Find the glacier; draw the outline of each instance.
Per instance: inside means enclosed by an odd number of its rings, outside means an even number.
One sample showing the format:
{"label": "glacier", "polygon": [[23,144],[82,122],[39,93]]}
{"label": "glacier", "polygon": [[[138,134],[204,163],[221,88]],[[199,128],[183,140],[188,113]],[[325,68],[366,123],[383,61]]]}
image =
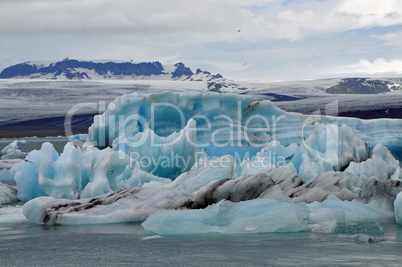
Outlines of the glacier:
{"label": "glacier", "polygon": [[160,235],[218,233],[294,232],[300,231],[335,232],[345,226],[370,222],[395,221],[402,224],[402,199],[400,183],[402,176],[400,160],[402,153],[402,120],[390,119],[362,120],[354,118],[335,117],[336,103],[329,105],[324,116],[318,112],[309,116],[281,110],[269,101],[254,101],[251,96],[193,93],[185,94],[167,93],[140,95],[135,93],[117,97],[102,115],[96,115],[82,148],[71,142],[66,144],[62,153],[57,153],[51,143],[44,143],[40,150],[30,151],[24,160],[12,167],[7,174],[13,176],[18,188],[14,200],[27,201],[23,208],[23,214],[32,222],[50,224],[92,224],[126,222],[140,222],[148,232]]}

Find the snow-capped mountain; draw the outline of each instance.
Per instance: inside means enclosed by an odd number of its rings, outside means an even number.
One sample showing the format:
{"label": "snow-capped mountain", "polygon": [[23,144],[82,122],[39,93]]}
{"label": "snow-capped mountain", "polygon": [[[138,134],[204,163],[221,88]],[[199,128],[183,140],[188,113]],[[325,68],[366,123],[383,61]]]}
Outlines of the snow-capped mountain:
{"label": "snow-capped mountain", "polygon": [[49,62],[39,61],[30,61],[14,65],[4,69],[0,74],[0,78],[6,79],[13,78],[36,79],[67,80],[104,80],[115,79],[119,80],[130,79],[186,79],[194,74],[191,70],[182,63],[178,63],[172,66],[164,66],[159,62],[145,62],[137,63],[121,61],[109,61],[105,60],[91,61],[81,61],[67,58],[60,61],[53,61]]}
{"label": "snow-capped mountain", "polygon": [[[138,63],[110,60],[83,61],[67,58],[60,61],[53,61],[49,62],[39,61],[30,61],[14,65],[4,69],[0,74],[0,78],[5,79],[13,78],[36,79],[67,80],[105,80],[114,79],[118,80],[145,79],[177,80],[178,79],[182,80],[190,78],[194,74],[191,69],[187,67],[182,63],[177,63],[171,66],[163,66],[159,61],[151,62],[144,62]],[[212,77],[213,75],[210,74],[206,76]]]}
{"label": "snow-capped mountain", "polygon": [[267,82],[263,84],[253,84],[228,80],[219,74],[212,74],[209,72],[198,69],[194,72],[184,64],[180,62],[173,65],[164,65],[157,61],[153,62],[145,62],[135,63],[131,61],[101,60],[82,61],[73,59],[66,58],[59,61],[29,61],[11,66],[4,69],[0,74],[0,79],[35,79],[58,80],[92,80],[96,81],[105,80],[135,80],[188,81],[203,82],[203,90],[221,93],[240,93],[251,92],[255,94],[261,93],[266,96],[267,91],[271,91],[276,89],[282,94],[290,89],[293,91],[335,94],[375,94],[402,90],[402,79],[394,78],[387,79],[385,78],[378,79],[362,78],[336,78],[307,81],[303,81]]}
{"label": "snow-capped mountain", "polygon": [[180,62],[173,65],[162,65],[159,61],[135,63],[125,61],[105,60],[83,61],[67,58],[60,61],[29,61],[11,66],[4,69],[0,74],[0,79],[35,79],[58,80],[176,80],[205,82],[205,88],[209,91],[217,92],[221,93],[226,92],[233,92],[248,89],[243,86],[223,78],[219,73],[214,75],[209,72],[197,69],[195,73],[188,67]]}

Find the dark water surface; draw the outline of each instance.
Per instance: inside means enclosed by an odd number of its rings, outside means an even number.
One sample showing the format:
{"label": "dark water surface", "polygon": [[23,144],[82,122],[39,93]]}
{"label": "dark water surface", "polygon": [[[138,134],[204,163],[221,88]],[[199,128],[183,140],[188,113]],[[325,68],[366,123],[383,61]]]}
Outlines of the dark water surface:
{"label": "dark water surface", "polygon": [[27,223],[16,225],[0,225],[0,266],[124,266],[128,265],[139,266],[271,266],[279,265],[284,266],[329,266],[334,265],[357,266],[400,266],[402,259],[402,228],[392,224],[385,225],[385,234],[377,237],[385,238],[383,242],[376,243],[360,242],[353,239],[354,235],[339,234],[295,233],[260,234],[244,235],[212,235],[174,236],[151,238],[144,231],[140,224],[121,224],[86,226],[46,226]]}

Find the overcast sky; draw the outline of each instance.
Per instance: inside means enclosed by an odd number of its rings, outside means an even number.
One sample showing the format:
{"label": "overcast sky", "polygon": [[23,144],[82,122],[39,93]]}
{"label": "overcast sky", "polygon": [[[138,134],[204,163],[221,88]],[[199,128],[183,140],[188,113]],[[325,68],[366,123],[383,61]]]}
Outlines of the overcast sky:
{"label": "overcast sky", "polygon": [[159,61],[165,64],[183,62],[194,70],[198,68],[221,74],[229,79],[266,81],[304,79],[348,75],[364,75],[383,73],[402,73],[402,1],[397,0],[206,0],[20,0],[0,0],[0,68],[30,60],[44,60],[61,59],[66,57],[78,59],[113,59],[141,61]]}

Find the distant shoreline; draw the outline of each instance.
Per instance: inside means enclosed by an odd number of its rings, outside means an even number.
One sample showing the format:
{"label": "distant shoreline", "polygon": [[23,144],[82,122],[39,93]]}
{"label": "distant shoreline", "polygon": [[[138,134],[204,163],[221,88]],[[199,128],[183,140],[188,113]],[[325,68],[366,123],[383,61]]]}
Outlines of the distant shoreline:
{"label": "distant shoreline", "polygon": [[[45,137],[66,136],[64,125],[65,118],[63,115],[58,117],[53,117],[30,120],[7,124],[0,126],[0,138],[11,138],[34,137],[32,136],[41,137]],[[73,134],[87,133],[89,128],[93,122],[93,117],[98,114],[84,114],[80,115],[75,115],[72,119],[72,130]]]}
{"label": "distant shoreline", "polygon": [[356,111],[354,111],[340,112],[338,116],[341,117],[352,117],[362,119],[402,119],[402,107],[400,108],[379,109],[374,110]]}

